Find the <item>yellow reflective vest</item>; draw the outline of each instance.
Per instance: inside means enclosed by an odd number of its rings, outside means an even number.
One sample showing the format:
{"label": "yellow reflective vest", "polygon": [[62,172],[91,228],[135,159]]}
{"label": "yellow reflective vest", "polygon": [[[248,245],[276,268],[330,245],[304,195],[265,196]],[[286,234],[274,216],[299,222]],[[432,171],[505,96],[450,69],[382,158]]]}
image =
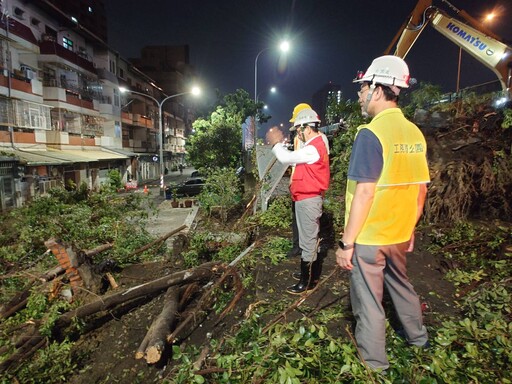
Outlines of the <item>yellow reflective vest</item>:
{"label": "yellow reflective vest", "polygon": [[[374,117],[368,125],[361,126],[357,129],[367,128],[375,134],[382,146],[383,168],[377,183],[374,199],[368,216],[356,240],[357,244],[372,245],[386,245],[402,243],[409,240],[416,224],[417,210],[417,200],[419,192],[419,185],[430,181],[429,172],[426,156],[427,150],[425,138],[416,125],[406,119],[399,108],[391,108],[383,111]],[[347,223],[351,205],[357,182],[349,179],[347,184],[345,225]]]}

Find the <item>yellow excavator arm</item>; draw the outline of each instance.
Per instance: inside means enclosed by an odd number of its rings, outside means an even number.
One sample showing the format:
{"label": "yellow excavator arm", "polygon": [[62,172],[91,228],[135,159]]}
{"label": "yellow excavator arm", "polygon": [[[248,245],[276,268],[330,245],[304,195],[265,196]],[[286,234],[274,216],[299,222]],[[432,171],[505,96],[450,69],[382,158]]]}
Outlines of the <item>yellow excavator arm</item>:
{"label": "yellow excavator arm", "polygon": [[437,7],[432,6],[432,0],[419,0],[414,10],[395,36],[384,54],[393,54],[404,59],[423,30],[429,23],[437,31],[471,55],[494,72],[500,81],[502,88],[510,93],[512,77],[512,48],[502,42],[501,38],[486,28],[464,11],[456,8],[448,2],[444,0],[465,22],[460,21],[449,16]]}

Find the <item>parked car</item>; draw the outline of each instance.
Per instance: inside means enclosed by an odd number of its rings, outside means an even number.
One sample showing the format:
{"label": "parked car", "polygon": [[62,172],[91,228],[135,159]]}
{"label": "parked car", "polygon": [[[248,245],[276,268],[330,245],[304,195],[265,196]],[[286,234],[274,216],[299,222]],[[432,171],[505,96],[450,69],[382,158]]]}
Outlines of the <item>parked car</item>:
{"label": "parked car", "polygon": [[194,196],[199,194],[202,190],[205,184],[203,178],[191,178],[182,183],[175,186],[171,186],[166,188],[166,199],[172,199],[174,190],[176,193],[176,197],[185,196]]}
{"label": "parked car", "polygon": [[199,171],[195,170],[191,172],[190,178],[202,178],[203,176]]}

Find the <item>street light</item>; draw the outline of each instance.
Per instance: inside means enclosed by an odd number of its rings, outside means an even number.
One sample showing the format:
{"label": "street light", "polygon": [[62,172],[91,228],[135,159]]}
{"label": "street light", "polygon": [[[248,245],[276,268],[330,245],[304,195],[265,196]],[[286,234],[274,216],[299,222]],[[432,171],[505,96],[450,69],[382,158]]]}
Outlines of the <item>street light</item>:
{"label": "street light", "polygon": [[[271,93],[275,93],[277,92],[277,88],[274,86],[273,86],[267,90]],[[266,91],[262,91],[264,92],[259,92],[255,100],[257,103],[260,98],[260,95]]]}
{"label": "street light", "polygon": [[197,87],[193,87],[191,91],[185,92],[180,93],[168,96],[163,99],[159,102],[155,97],[141,92],[130,90],[121,86],[118,90],[122,93],[128,92],[139,95],[147,97],[151,99],[157,104],[158,108],[158,112],[159,122],[158,126],[159,130],[159,157],[160,179],[160,195],[163,195],[165,192],[164,177],[163,147],[163,124],[162,107],[165,102],[170,99],[189,94],[198,95],[200,94],[200,89]]}
{"label": "street light", "polygon": [[[270,49],[270,47],[269,47],[262,49],[256,56],[254,64],[254,99],[256,103],[258,99],[257,84],[257,67],[259,56],[264,52]],[[284,41],[280,44],[279,48],[282,52],[286,52],[290,49],[290,45],[288,41]]]}

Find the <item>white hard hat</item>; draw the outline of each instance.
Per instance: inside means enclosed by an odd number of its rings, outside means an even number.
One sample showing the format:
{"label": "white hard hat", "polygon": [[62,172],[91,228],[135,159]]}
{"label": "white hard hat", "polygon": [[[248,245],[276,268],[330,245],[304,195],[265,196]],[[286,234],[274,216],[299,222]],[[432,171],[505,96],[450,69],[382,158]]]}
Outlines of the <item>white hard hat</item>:
{"label": "white hard hat", "polygon": [[310,108],[306,108],[306,109],[301,110],[297,115],[294,122],[294,127],[302,126],[302,125],[306,124],[310,124],[314,125],[316,123],[320,123],[321,120],[320,120],[318,115],[314,110]]}
{"label": "white hard hat", "polygon": [[399,57],[391,55],[384,55],[373,60],[373,61],[365,73],[358,73],[358,77],[352,81],[355,83],[364,82],[368,82],[372,84],[380,84],[390,86],[397,95],[399,93],[399,89],[395,88],[408,88],[410,76],[408,67],[404,60]]}

